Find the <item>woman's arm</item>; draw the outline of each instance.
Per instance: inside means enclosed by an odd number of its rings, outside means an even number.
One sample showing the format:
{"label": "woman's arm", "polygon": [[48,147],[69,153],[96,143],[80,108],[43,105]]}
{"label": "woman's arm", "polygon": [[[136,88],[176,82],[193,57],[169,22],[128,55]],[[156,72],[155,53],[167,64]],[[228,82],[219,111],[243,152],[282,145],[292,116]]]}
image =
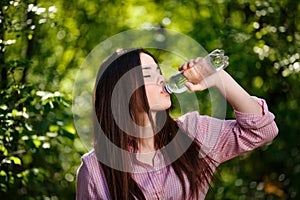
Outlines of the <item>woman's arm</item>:
{"label": "woman's arm", "polygon": [[[216,87],[233,107],[235,111],[236,120],[222,120],[216,119],[206,116],[198,116],[194,114],[183,117],[181,122],[179,124],[183,129],[194,137],[205,146],[209,146],[210,152],[216,160],[221,163],[240,154],[251,150],[273,140],[278,133],[278,129],[274,120],[274,115],[269,111],[266,103],[264,100],[252,97],[224,70],[221,70],[217,72],[212,71],[212,69],[207,63],[204,58],[197,58],[180,67],[179,70],[185,70],[189,72],[184,74],[188,80],[192,80],[185,85],[192,91],[201,91],[211,87]],[[201,80],[195,81],[195,73],[200,73]],[[222,127],[217,130],[213,127]]]}
{"label": "woman's arm", "polygon": [[202,149],[206,155],[208,154],[219,164],[239,155],[252,150],[265,144],[273,140],[278,133],[278,129],[274,120],[275,117],[268,109],[267,103],[263,99],[251,97],[261,108],[263,114],[244,113],[235,110],[236,120],[223,120],[204,115],[201,115],[197,112],[188,113],[184,115],[176,120],[180,128],[193,138],[199,141]]}
{"label": "woman's arm", "polygon": [[201,56],[197,58],[189,61],[179,68],[179,70],[185,70],[184,74],[190,82],[186,83],[187,88],[192,91],[201,91],[206,89],[210,87],[216,87],[227,100],[233,107],[237,111],[245,113],[251,113],[262,114],[262,110],[260,105],[240,86],[226,71],[222,70],[215,72],[212,66],[207,57],[202,58]]}
{"label": "woman's arm", "polygon": [[240,112],[247,113],[259,114],[263,114],[262,111],[261,106],[242,88],[225,70],[221,70],[209,76],[197,84],[194,84],[189,82],[185,85],[192,91],[201,91],[207,88],[215,86],[232,106],[235,110]]}

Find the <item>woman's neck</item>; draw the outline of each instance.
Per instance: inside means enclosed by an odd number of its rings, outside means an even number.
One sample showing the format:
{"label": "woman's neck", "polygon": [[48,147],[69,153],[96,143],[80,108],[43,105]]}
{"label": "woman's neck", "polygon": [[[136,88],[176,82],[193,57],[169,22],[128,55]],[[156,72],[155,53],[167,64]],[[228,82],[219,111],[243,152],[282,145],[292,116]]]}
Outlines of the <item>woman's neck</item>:
{"label": "woman's neck", "polygon": [[153,157],[154,159],[155,152],[154,137],[149,137],[151,138],[143,138],[138,140],[138,151],[136,157],[139,161],[147,164],[151,166],[154,166]]}
{"label": "woman's neck", "polygon": [[147,138],[140,138],[138,141],[138,152],[141,153],[146,153],[153,152],[155,151],[154,136]]}
{"label": "woman's neck", "polygon": [[[150,120],[147,114],[144,113],[142,116],[143,121],[143,125],[140,128],[140,137],[138,140],[138,144],[137,159],[144,163],[148,164],[152,166],[153,166],[153,160],[155,153],[155,141],[154,136],[155,134]],[[155,114],[152,113],[152,119],[155,119]]]}
{"label": "woman's neck", "polygon": [[[155,150],[154,132],[153,129],[151,122],[147,114],[145,113],[144,113],[140,115],[143,124],[141,125],[140,126],[140,137],[138,140],[138,152],[141,153],[145,153],[154,152]],[[155,113],[151,113],[152,117],[152,119],[155,119]]]}

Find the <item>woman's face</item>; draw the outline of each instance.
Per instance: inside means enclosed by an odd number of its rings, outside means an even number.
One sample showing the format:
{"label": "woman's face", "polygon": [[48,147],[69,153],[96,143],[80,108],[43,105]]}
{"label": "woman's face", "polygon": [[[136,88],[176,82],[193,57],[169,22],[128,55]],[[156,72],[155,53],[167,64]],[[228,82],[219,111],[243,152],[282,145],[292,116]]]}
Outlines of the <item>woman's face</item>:
{"label": "woman's face", "polygon": [[171,105],[170,96],[164,89],[165,78],[162,75],[160,69],[157,64],[151,56],[145,53],[141,53],[140,56],[142,70],[145,84],[145,88],[147,97],[151,111],[159,111],[168,109]]}

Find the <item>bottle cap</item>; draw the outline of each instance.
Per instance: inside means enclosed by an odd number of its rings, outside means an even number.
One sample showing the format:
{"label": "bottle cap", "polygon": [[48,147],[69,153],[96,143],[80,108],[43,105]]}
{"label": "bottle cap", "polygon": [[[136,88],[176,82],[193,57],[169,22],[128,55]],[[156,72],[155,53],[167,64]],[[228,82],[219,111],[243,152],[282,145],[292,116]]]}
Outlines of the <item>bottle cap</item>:
{"label": "bottle cap", "polygon": [[170,89],[168,84],[165,84],[164,87],[164,89],[167,93],[172,94],[172,91]]}

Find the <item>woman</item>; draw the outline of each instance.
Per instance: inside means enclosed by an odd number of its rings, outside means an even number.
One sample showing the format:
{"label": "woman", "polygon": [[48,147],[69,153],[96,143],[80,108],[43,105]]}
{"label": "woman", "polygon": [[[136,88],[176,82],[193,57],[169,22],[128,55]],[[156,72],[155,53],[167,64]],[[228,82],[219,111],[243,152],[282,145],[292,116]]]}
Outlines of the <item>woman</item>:
{"label": "woman", "polygon": [[[210,87],[216,87],[225,97],[235,110],[236,120],[220,120],[206,116],[202,116],[195,112],[188,113],[178,119],[172,119],[169,114],[171,103],[169,94],[164,91],[165,80],[155,59],[150,53],[142,49],[131,49],[122,51],[114,54],[104,62],[100,69],[94,95],[95,119],[95,134],[94,149],[82,157],[82,164],[78,170],[77,181],[77,199],[194,199],[204,199],[211,182],[214,178],[213,174],[215,169],[220,163],[260,146],[272,140],[278,133],[273,114],[269,112],[265,101],[261,99],[252,97],[234,81],[228,73],[222,70],[205,77],[202,81],[198,80],[196,84],[187,81],[186,85],[190,91],[200,91]],[[185,70],[195,65],[204,72],[209,68],[204,58],[198,58],[183,65],[179,70]],[[214,146],[208,152],[203,150],[206,134],[214,134],[218,136]],[[214,132],[209,131],[211,124],[219,124],[222,130]],[[190,81],[193,77],[187,77]]]}

